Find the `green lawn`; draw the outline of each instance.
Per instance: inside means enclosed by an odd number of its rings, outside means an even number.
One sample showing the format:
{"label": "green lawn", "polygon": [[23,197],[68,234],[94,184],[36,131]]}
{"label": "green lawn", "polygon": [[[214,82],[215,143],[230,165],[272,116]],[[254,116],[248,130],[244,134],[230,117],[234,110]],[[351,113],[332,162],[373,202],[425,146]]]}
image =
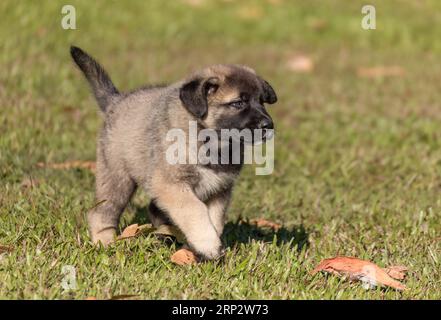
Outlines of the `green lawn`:
{"label": "green lawn", "polygon": [[[131,294],[148,299],[182,298],[247,299],[441,299],[441,84],[441,3],[437,1],[371,1],[377,8],[377,30],[367,31],[360,28],[362,1],[263,1],[238,3],[230,1],[8,1],[0,1],[0,243],[14,249],[0,255],[0,299],[83,299],[90,296],[106,299],[116,295]],[[276,123],[275,170],[271,176],[255,176],[252,166],[245,169],[236,187],[224,239],[228,249],[224,261],[183,267],[172,264],[169,260],[177,245],[168,245],[151,236],[121,241],[107,249],[94,248],[90,243],[84,214],[94,205],[94,174],[84,169],[61,170],[37,168],[37,162],[61,162],[69,160],[95,160],[95,136],[100,125],[97,107],[81,75],[70,60],[69,44],[78,45],[99,58],[121,90],[129,90],[144,84],[178,80],[191,70],[213,63],[240,63],[250,65],[275,87],[280,101],[269,109]],[[383,289],[366,290],[358,283],[351,283],[334,276],[309,273],[323,259],[337,255],[348,255],[370,260],[381,266],[400,264],[410,267],[406,292]],[[133,222],[146,223],[145,208],[149,199],[139,191],[121,222],[121,228]],[[364,78],[356,74],[359,67],[400,66],[406,73],[392,77]],[[263,217],[284,224],[277,234],[239,223],[239,219]],[[292,72],[286,62],[295,54],[304,54],[314,60],[314,69],[308,73]],[[61,7],[68,3],[76,6],[77,30],[61,29]],[[75,266],[77,290],[65,291],[61,285],[64,265]],[[31,177],[39,183],[33,187],[23,187],[22,182]]]}

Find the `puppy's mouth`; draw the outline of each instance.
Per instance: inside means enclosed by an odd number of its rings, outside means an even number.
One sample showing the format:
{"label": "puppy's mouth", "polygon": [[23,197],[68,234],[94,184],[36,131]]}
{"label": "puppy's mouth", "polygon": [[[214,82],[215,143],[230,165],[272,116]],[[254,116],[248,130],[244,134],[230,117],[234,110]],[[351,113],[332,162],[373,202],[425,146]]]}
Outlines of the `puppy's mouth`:
{"label": "puppy's mouth", "polygon": [[259,145],[266,142],[267,140],[271,140],[274,136],[274,129],[255,129],[250,131],[253,133],[250,136],[242,137],[240,139],[242,143],[250,145]]}
{"label": "puppy's mouth", "polygon": [[271,140],[274,136],[274,129],[264,129],[263,132],[263,140]]}
{"label": "puppy's mouth", "polygon": [[253,139],[252,144],[255,145],[259,145],[264,143],[268,140],[271,140],[274,136],[274,129],[258,129],[262,132],[259,132],[253,135]]}

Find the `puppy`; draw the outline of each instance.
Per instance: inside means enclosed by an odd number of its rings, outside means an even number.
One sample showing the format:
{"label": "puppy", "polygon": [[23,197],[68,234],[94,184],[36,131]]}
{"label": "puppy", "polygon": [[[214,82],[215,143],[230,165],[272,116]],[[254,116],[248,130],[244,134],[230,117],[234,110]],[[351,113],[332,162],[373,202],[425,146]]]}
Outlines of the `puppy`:
{"label": "puppy", "polygon": [[[96,201],[102,203],[88,213],[88,221],[92,242],[106,245],[114,240],[120,217],[138,186],[144,188],[152,200],[149,206],[149,217],[154,225],[173,224],[182,231],[191,249],[203,259],[217,259],[223,254],[221,239],[227,208],[229,204],[234,183],[242,167],[243,157],[239,163],[198,164],[169,164],[165,156],[171,142],[166,139],[169,130],[177,128],[189,136],[189,121],[195,121],[197,130],[210,129],[217,131],[221,129],[273,129],[273,122],[263,103],[273,104],[278,100],[273,88],[250,68],[237,65],[215,65],[196,72],[184,79],[168,86],[154,86],[142,88],[130,93],[120,93],[116,88],[103,68],[91,57],[80,48],[71,47],[71,55],[89,83],[103,115],[104,124],[98,138],[96,176]],[[226,147],[222,141],[220,148]]]}

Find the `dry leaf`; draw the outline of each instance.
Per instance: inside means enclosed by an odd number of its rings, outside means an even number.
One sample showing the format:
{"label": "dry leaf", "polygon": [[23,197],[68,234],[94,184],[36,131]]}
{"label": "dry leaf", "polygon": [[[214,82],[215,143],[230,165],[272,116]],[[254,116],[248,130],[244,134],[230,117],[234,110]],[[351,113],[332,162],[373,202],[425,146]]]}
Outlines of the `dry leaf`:
{"label": "dry leaf", "polygon": [[391,287],[398,290],[405,290],[406,288],[403,284],[393,279],[381,268],[372,262],[352,257],[337,257],[323,260],[312,272],[313,275],[320,271],[328,272],[332,274],[349,276],[350,280],[359,280],[374,286],[379,285],[383,285]]}
{"label": "dry leaf", "polygon": [[138,234],[139,226],[138,224],[133,224],[126,227],[121,234],[121,235],[118,236],[118,240],[127,238],[134,237]]}
{"label": "dry leaf", "polygon": [[0,254],[8,252],[12,252],[13,251],[13,247],[4,245],[0,245]]}
{"label": "dry leaf", "polygon": [[402,280],[405,279],[406,276],[408,271],[408,268],[404,266],[390,266],[388,267],[383,269],[389,276],[393,278],[398,280]]}
{"label": "dry leaf", "polygon": [[289,70],[295,72],[303,73],[307,73],[311,72],[314,68],[314,64],[312,59],[310,57],[303,55],[297,55],[290,58],[289,58],[286,65]]}
{"label": "dry leaf", "polygon": [[79,122],[83,120],[84,115],[82,111],[76,107],[72,106],[67,106],[62,109],[62,111],[65,113],[69,115],[71,119],[78,123]]}
{"label": "dry leaf", "polygon": [[326,20],[319,18],[312,18],[307,21],[308,26],[311,28],[311,29],[319,31],[323,30],[327,28],[328,24],[327,20]]}
{"label": "dry leaf", "polygon": [[175,252],[171,257],[171,261],[176,264],[181,265],[186,265],[193,264],[197,262],[197,258],[193,252],[187,249],[183,248]]}
{"label": "dry leaf", "polygon": [[44,27],[41,27],[36,30],[36,35],[40,38],[44,38],[47,34],[48,29]]}
{"label": "dry leaf", "polygon": [[151,232],[154,228],[151,224],[137,225],[139,224],[132,224],[125,228],[121,234],[117,237],[117,240],[120,240],[135,237],[141,234],[142,233],[149,231]]}
{"label": "dry leaf", "polygon": [[405,70],[402,67],[398,66],[378,66],[376,67],[362,67],[357,70],[357,73],[359,77],[370,78],[380,78],[394,76],[402,76],[405,74]]}
{"label": "dry leaf", "polygon": [[61,163],[45,163],[41,162],[37,163],[37,166],[41,168],[45,168],[58,169],[64,170],[78,168],[87,169],[93,172],[95,172],[96,168],[96,163],[92,161],[88,161],[72,160],[74,161],[69,161]]}
{"label": "dry leaf", "polygon": [[84,300],[97,300],[97,298],[92,296],[90,297],[88,297]]}
{"label": "dry leaf", "polygon": [[24,178],[21,183],[21,187],[24,188],[33,188],[39,185],[39,181],[38,180],[33,178],[29,176],[29,177]]}
{"label": "dry leaf", "polygon": [[185,238],[183,234],[177,227],[169,225],[162,225],[156,228],[151,224],[137,225],[139,224],[132,224],[125,228],[121,234],[117,238],[117,240],[120,240],[135,237],[143,233],[150,233],[158,235],[172,236],[177,239],[175,240],[180,243],[185,243]]}
{"label": "dry leaf", "polygon": [[256,219],[252,219],[251,218],[250,223],[255,225],[258,227],[265,227],[270,228],[276,231],[277,231],[282,227],[281,224],[276,223],[265,219],[263,218],[258,218]]}
{"label": "dry leaf", "polygon": [[151,233],[159,235],[171,236],[175,238],[178,243],[184,244],[185,242],[185,238],[184,234],[176,227],[171,225],[162,224],[164,225],[161,225]]}

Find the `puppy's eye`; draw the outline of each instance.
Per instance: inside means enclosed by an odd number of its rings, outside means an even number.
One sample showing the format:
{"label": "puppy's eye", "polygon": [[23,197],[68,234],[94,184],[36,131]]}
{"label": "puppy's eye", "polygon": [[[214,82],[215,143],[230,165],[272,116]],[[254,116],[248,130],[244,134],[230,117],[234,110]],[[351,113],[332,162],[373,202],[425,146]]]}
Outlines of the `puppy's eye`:
{"label": "puppy's eye", "polygon": [[237,100],[239,101],[234,101],[229,103],[229,106],[233,107],[237,109],[241,109],[246,107],[246,102],[242,100]]}

